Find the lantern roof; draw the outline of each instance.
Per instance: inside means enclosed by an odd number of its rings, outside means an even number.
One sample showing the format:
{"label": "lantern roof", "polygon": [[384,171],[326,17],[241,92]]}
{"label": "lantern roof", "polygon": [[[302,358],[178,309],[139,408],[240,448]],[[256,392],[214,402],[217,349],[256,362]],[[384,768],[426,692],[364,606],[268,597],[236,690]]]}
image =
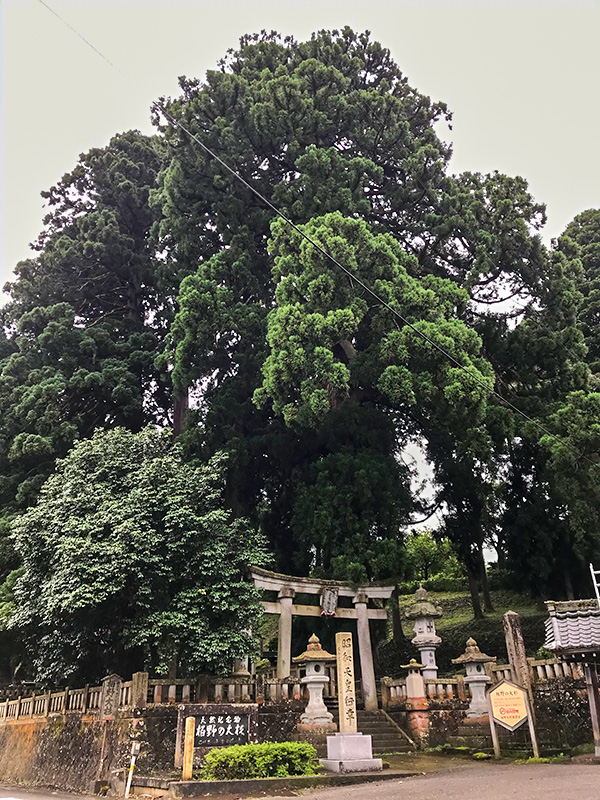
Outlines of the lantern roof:
{"label": "lantern roof", "polygon": [[400,665],[402,669],[407,669],[412,670],[410,669],[419,670],[425,668],[425,664],[419,663],[414,657],[410,659],[409,663],[404,665]]}
{"label": "lantern roof", "polygon": [[336,659],[335,655],[328,652],[323,649],[319,638],[313,633],[310,638],[307,648],[302,654],[292,659],[295,663],[299,664],[317,661],[331,661]]}
{"label": "lantern roof", "polygon": [[481,651],[474,638],[471,637],[467,640],[465,652],[460,656],[452,660],[453,665],[454,664],[481,663],[496,662],[497,658],[489,656]]}
{"label": "lantern roof", "polygon": [[415,619],[419,617],[429,617],[436,618],[442,616],[442,609],[433,605],[429,600],[427,592],[421,584],[415,593],[415,602],[405,611],[405,617],[409,619]]}

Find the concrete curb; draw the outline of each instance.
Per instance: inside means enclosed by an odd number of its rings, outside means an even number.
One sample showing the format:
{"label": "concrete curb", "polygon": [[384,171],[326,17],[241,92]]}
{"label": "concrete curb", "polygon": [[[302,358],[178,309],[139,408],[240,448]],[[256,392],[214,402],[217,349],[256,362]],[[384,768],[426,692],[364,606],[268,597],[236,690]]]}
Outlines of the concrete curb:
{"label": "concrete curb", "polygon": [[143,794],[145,789],[161,789],[176,798],[189,798],[209,795],[232,794],[251,794],[264,791],[316,788],[321,787],[351,785],[398,779],[421,774],[420,772],[387,770],[380,772],[288,777],[284,778],[268,778],[222,781],[174,781],[140,776],[133,779],[134,794]]}

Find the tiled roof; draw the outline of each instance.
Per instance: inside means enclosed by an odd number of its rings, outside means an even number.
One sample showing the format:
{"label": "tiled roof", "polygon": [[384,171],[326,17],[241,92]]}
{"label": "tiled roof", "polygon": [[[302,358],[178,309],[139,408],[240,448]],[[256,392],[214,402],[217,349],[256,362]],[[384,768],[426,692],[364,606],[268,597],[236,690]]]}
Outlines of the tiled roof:
{"label": "tiled roof", "polygon": [[576,651],[585,652],[600,651],[600,608],[596,600],[576,601],[558,602],[550,601],[546,603],[550,617],[545,623],[545,645],[548,649],[558,652]]}

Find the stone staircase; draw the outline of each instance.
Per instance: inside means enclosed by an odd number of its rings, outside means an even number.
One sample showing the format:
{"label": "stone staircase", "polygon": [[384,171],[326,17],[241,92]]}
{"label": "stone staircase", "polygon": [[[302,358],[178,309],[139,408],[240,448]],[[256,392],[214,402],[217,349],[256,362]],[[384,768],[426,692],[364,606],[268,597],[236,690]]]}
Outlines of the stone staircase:
{"label": "stone staircase", "polygon": [[[372,737],[373,751],[374,755],[382,755],[390,753],[412,752],[414,749],[395,723],[388,718],[382,710],[372,711],[367,711],[363,709],[357,709],[357,723],[358,731]],[[337,701],[332,701],[328,699],[326,703],[329,711],[333,714],[334,720],[339,726],[339,711]]]}

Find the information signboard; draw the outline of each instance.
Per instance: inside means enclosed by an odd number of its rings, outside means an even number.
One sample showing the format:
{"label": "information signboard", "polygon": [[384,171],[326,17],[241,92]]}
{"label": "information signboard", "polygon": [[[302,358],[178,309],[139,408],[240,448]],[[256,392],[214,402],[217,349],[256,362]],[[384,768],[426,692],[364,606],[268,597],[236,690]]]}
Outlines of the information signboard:
{"label": "information signboard", "polygon": [[503,681],[488,691],[491,713],[495,721],[503,727],[511,731],[515,730],[528,720],[528,711],[526,694],[523,689],[508,681]]}
{"label": "information signboard", "polygon": [[239,714],[202,714],[196,718],[194,747],[223,747],[238,744],[246,744],[249,740],[249,715]]}
{"label": "information signboard", "polygon": [[533,718],[532,717],[526,692],[523,688],[509,681],[503,680],[488,691],[487,696],[489,711],[489,720],[495,757],[501,758],[500,743],[496,728],[496,723],[510,731],[514,731],[524,723],[528,723],[534,757],[539,759],[539,751]]}
{"label": "information signboard", "polygon": [[210,748],[257,742],[257,705],[248,703],[241,704],[217,703],[212,704],[196,703],[178,705],[178,714],[174,765],[179,768],[184,765],[185,747],[190,752],[196,750],[201,753]]}

